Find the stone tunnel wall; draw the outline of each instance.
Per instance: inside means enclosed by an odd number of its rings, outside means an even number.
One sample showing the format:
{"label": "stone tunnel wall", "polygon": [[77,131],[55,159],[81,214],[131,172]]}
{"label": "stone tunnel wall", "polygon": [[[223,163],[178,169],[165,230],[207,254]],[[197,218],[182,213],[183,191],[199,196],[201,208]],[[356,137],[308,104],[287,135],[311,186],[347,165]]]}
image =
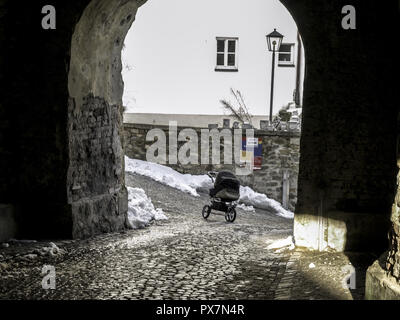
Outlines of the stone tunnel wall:
{"label": "stone tunnel wall", "polygon": [[[389,233],[389,243],[390,245],[386,260],[386,269],[390,275],[394,277],[400,285],[400,170],[397,177],[397,191],[392,209],[392,214],[391,219],[392,225],[391,229]],[[399,170],[400,168],[400,133],[399,131],[398,140],[398,156],[397,163]],[[399,118],[399,130],[400,128],[400,116]]]}
{"label": "stone tunnel wall", "polygon": [[[298,193],[298,201],[296,209],[294,234],[297,245],[320,250],[330,247],[336,250],[354,250],[383,251],[388,246],[387,231],[390,226],[390,213],[395,193],[396,175],[396,147],[398,103],[396,77],[399,65],[398,59],[385,54],[377,44],[376,39],[382,37],[380,43],[390,43],[399,36],[398,19],[399,1],[391,1],[381,4],[377,1],[351,1],[357,12],[357,27],[354,31],[342,29],[342,6],[349,4],[345,1],[323,1],[323,10],[317,9],[315,1],[297,1],[283,0],[295,18],[304,42],[306,57],[306,67]],[[381,30],[388,31],[382,35]]]}
{"label": "stone tunnel wall", "polygon": [[[293,211],[295,207],[297,199],[297,181],[300,152],[299,148],[300,144],[300,134],[297,132],[271,132],[256,130],[255,137],[262,137],[262,150],[263,162],[260,170],[255,170],[254,173],[247,176],[238,176],[242,184],[251,187],[256,191],[265,194],[269,197],[281,203],[283,202],[283,188],[284,172],[287,172],[289,185],[288,208]],[[169,134],[168,127],[129,123],[124,123],[124,130],[125,152],[128,157],[146,161],[146,155],[148,149],[155,141],[145,141],[149,131],[156,128],[162,129],[165,134],[167,143],[169,141]],[[221,143],[220,154],[221,164],[205,165],[200,163],[200,155],[203,141],[200,128],[188,128],[195,130],[198,137],[198,154],[194,156],[198,159],[198,164],[166,164],[179,172],[199,175],[203,175],[208,171],[225,169],[235,172],[235,164],[224,164],[224,140],[221,138]],[[211,160],[212,141],[210,140],[205,144],[209,146],[210,154],[210,164]],[[232,156],[234,152],[232,142],[226,144],[232,149]],[[177,147],[180,148],[185,142],[179,142]],[[178,135],[181,130],[186,128],[178,128]],[[169,157],[167,145],[167,160]]]}
{"label": "stone tunnel wall", "polygon": [[72,6],[62,1],[51,1],[62,14],[57,15],[58,30],[45,31],[41,27],[41,9],[48,1],[26,1],[22,2],[3,0],[0,3],[0,76],[1,80],[0,109],[0,205],[6,210],[0,209],[0,217],[4,212],[13,217],[7,224],[13,226],[14,231],[6,236],[32,239],[43,238],[72,238],[72,219],[66,191],[68,163],[69,162],[67,125],[68,105],[68,71],[70,58],[71,40],[75,25],[89,1],[76,0]]}
{"label": "stone tunnel wall", "polygon": [[121,53],[125,37],[134,19],[138,6],[137,1],[99,0],[91,2],[85,10],[72,36],[71,59],[68,84],[70,96],[68,115],[69,155],[70,160],[67,179],[67,193],[72,212],[74,238],[85,238],[100,232],[111,232],[125,229],[127,209],[127,191],[124,184],[122,117],[122,95],[123,91]]}
{"label": "stone tunnel wall", "polygon": [[74,223],[73,234],[74,238],[84,238],[100,232],[113,232],[124,228],[127,206],[126,201],[127,193],[123,185],[124,178],[122,154],[122,147],[119,132],[121,125],[121,110],[116,106],[111,106],[103,99],[89,96],[84,99],[83,108],[77,113],[75,104],[71,100],[70,137],[70,157],[71,161],[68,177],[69,181],[68,196],[72,204],[73,219]]}
{"label": "stone tunnel wall", "polygon": [[24,2],[22,11],[20,2],[0,0],[0,40],[2,51],[0,55],[0,77],[2,88],[0,99],[0,162],[2,170],[0,177],[0,222],[2,226],[9,225],[4,232],[0,229],[0,239],[8,237],[31,238],[84,238],[103,232],[120,230],[124,228],[127,208],[127,197],[124,185],[123,155],[121,138],[122,118],[121,112],[123,85],[121,73],[121,51],[124,38],[134,19],[140,1],[101,0],[51,1],[57,12],[57,30],[45,30],[41,28],[42,8],[49,3],[41,0]]}
{"label": "stone tunnel wall", "polygon": [[[395,200],[395,204],[393,206],[392,218],[391,219],[392,223],[392,227],[389,234],[390,247],[387,258],[386,264],[386,268],[389,273],[400,283],[400,190],[398,190]],[[400,173],[397,180],[400,182]]]}

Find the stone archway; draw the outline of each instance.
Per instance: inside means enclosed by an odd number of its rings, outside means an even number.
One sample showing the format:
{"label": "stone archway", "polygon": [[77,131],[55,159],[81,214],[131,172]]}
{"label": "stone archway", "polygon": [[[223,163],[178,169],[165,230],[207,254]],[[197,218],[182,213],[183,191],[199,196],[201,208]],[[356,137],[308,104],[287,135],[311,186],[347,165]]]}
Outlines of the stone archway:
{"label": "stone archway", "polygon": [[133,22],[138,8],[147,1],[93,0],[86,7],[76,26],[72,37],[71,56],[68,85],[70,97],[68,111],[69,161],[67,186],[68,202],[72,205],[73,237],[87,237],[100,232],[116,231],[124,228],[124,219],[127,209],[127,197],[124,181],[122,140],[122,118],[121,114],[123,86],[122,76],[121,53],[125,37]]}
{"label": "stone archway", "polygon": [[[2,170],[0,185],[0,222],[2,227],[10,224],[3,220],[15,215],[19,237],[43,238],[88,237],[98,233],[119,230],[125,226],[126,194],[124,186],[120,110],[122,91],[120,56],[123,39],[133,20],[136,10],[145,1],[125,0],[78,0],[73,2],[53,1],[57,11],[57,30],[41,30],[39,15],[45,2],[27,2],[22,11],[19,2],[3,1],[0,5],[0,47],[5,49],[0,54],[0,84],[4,94],[0,95],[1,114],[0,158]],[[304,105],[298,200],[294,233],[298,244],[317,249],[333,244],[337,250],[387,250],[387,232],[392,224],[391,249],[386,268],[395,277],[399,277],[398,241],[399,237],[398,200],[396,196],[391,223],[390,214],[396,191],[397,151],[398,82],[391,78],[400,72],[397,56],[381,49],[399,38],[399,2],[394,0],[383,5],[373,0],[352,0],[357,12],[357,30],[343,30],[341,25],[343,1],[297,0],[281,0],[293,16],[300,30],[306,50],[306,75],[304,87]],[[0,240],[4,230],[0,229]]]}
{"label": "stone archway", "polygon": [[124,39],[135,17],[136,12],[139,5],[136,1],[103,1],[92,1],[85,9],[72,37],[71,54],[71,61],[68,86],[70,95],[68,118],[68,127],[70,160],[67,185],[68,191],[68,200],[72,205],[73,237],[87,237],[100,232],[110,232],[124,229],[127,210],[127,193],[124,183],[124,155],[122,143],[122,99],[123,89],[121,55]]}
{"label": "stone archway", "polygon": [[[390,43],[392,33],[381,34],[381,30],[398,30],[398,4],[394,1],[383,10],[373,1],[356,1],[358,29],[349,31],[341,28],[341,14],[342,2],[329,2],[281,0],[293,16],[302,35],[306,54],[306,74],[304,86],[304,105],[298,199],[294,230],[296,244],[317,250],[329,248],[340,251],[349,250],[377,251],[387,249],[387,232],[390,226],[390,214],[396,189],[396,173],[397,117],[399,110],[396,100],[396,84],[381,80],[395,70],[399,71],[399,65],[394,56],[387,56],[375,40],[379,39],[384,43]],[[123,85],[121,77],[121,51],[124,40],[139,6],[146,1],[92,0],[84,11],[72,37],[71,58],[68,86],[70,95],[68,113],[69,159],[67,182],[68,201],[71,206],[73,237],[87,237],[100,232],[116,231],[124,228],[127,205],[127,197],[124,182],[121,109]],[[392,246],[386,266],[393,276],[399,277],[397,200],[393,210]]]}
{"label": "stone archway", "polygon": [[[376,28],[367,23],[369,19],[377,19],[372,9],[374,5],[372,1],[359,2],[358,13],[364,20],[359,21],[359,30],[346,31],[341,28],[341,4],[324,4],[323,8],[315,3],[284,0],[282,2],[292,14],[304,39],[307,69],[304,87],[304,113],[299,181],[299,198],[296,211],[295,234],[297,244],[315,249],[323,249],[329,246],[337,250],[354,250],[384,247],[389,226],[389,213],[393,201],[396,169],[395,162],[395,140],[397,107],[389,99],[390,87],[384,87],[379,79],[384,73],[374,68],[374,61],[381,60],[382,70],[389,69],[393,61],[383,55],[373,40],[379,36]],[[109,231],[122,228],[126,197],[124,188],[120,106],[123,87],[121,76],[121,50],[125,36],[133,21],[138,7],[146,1],[94,0],[85,9],[72,37],[71,60],[68,85],[70,94],[69,115],[69,143],[70,160],[68,178],[68,198],[72,206],[72,213],[75,236],[88,236],[99,231]],[[367,97],[373,92],[384,92],[389,91],[389,95],[382,95],[380,101]],[[384,21],[389,29],[392,22]]]}
{"label": "stone archway", "polygon": [[[57,30],[53,32],[41,30],[28,12],[41,12],[41,5],[30,3],[22,13],[17,4],[7,3],[7,15],[0,17],[6,27],[0,42],[11,49],[5,53],[9,64],[15,66],[10,77],[14,76],[18,85],[2,80],[8,99],[2,98],[4,113],[11,121],[2,123],[4,137],[17,137],[16,146],[1,140],[2,166],[11,169],[4,172],[1,184],[0,203],[8,205],[5,210],[15,212],[20,235],[24,237],[85,237],[101,232],[118,230],[123,227],[126,208],[126,194],[124,190],[120,112],[122,90],[120,54],[124,37],[134,19],[137,8],[145,2],[121,0],[81,0],[70,4],[61,2],[55,4],[58,14]],[[343,1],[334,2],[281,0],[294,18],[302,35],[306,53],[306,75],[304,87],[304,112],[295,235],[298,243],[314,248],[333,242],[339,244],[338,249],[384,249],[390,223],[389,216],[394,197],[396,180],[397,86],[387,76],[398,71],[398,60],[381,50],[378,39],[383,43],[390,43],[397,34],[398,2],[393,1],[381,8],[374,0],[354,1],[358,19],[357,30],[342,30],[341,23]],[[36,48],[30,52],[30,59],[26,61],[26,47]],[[38,79],[45,79],[43,85],[38,83]]]}

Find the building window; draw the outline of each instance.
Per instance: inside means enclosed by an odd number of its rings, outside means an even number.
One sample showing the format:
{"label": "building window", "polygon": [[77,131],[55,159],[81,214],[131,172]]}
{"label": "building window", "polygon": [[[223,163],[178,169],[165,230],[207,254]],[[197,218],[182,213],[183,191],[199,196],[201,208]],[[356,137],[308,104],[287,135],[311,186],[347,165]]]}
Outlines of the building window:
{"label": "building window", "polygon": [[284,67],[293,67],[295,66],[294,61],[294,52],[295,44],[293,43],[282,43],[279,50],[278,57],[278,65]]}
{"label": "building window", "polygon": [[238,71],[237,55],[238,47],[238,38],[225,38],[217,37],[217,61],[215,71]]}

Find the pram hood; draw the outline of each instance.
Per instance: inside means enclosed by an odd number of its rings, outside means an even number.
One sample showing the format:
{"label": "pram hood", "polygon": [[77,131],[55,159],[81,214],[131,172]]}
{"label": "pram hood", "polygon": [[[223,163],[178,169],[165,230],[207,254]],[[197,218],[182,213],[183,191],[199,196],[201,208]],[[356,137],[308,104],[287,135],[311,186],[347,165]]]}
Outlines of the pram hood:
{"label": "pram hood", "polygon": [[228,171],[220,171],[217,175],[214,185],[214,190],[213,188],[210,194],[214,196],[223,200],[232,201],[238,200],[240,197],[240,182],[237,178],[232,172]]}
{"label": "pram hood", "polygon": [[233,189],[239,191],[240,183],[240,182],[237,178],[232,172],[228,171],[222,171],[217,174],[217,176],[214,185],[215,188],[222,188],[220,187]]}

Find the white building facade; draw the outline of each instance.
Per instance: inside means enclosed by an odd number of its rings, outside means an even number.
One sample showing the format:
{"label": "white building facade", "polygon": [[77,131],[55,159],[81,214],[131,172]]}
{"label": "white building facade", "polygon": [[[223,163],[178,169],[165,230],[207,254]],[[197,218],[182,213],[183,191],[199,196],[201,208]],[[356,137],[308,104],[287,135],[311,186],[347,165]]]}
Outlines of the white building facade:
{"label": "white building facade", "polygon": [[[177,0],[150,0],[139,9],[134,23],[125,40],[125,47],[123,51],[124,104],[128,113],[201,114],[224,114],[220,99],[235,101],[229,89],[240,90],[251,113],[269,118],[272,54],[268,51],[266,37],[275,28],[284,36],[281,51],[276,58],[274,101],[274,114],[278,113],[282,106],[294,101],[301,105],[305,55],[295,22],[285,7],[277,0]],[[297,98],[293,97],[296,90],[299,94]]]}

